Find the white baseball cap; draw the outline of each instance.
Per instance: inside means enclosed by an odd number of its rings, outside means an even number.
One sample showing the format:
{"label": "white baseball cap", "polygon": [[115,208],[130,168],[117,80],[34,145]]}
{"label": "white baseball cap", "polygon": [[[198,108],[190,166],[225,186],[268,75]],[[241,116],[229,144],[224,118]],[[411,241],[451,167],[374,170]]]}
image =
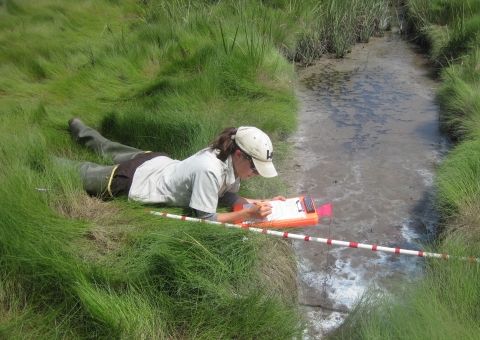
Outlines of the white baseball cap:
{"label": "white baseball cap", "polygon": [[261,176],[268,178],[277,176],[277,172],[272,162],[273,156],[273,146],[269,137],[261,130],[255,127],[242,126],[237,129],[236,135],[232,136],[239,149],[252,158],[254,164],[256,169]]}

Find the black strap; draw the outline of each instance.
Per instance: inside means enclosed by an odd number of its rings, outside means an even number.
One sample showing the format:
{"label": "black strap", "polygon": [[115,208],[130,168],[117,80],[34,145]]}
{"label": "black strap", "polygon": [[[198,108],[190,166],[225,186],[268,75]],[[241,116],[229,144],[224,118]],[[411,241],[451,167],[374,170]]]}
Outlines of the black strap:
{"label": "black strap", "polygon": [[167,153],[161,152],[150,152],[137,155],[132,159],[122,163],[116,168],[111,184],[110,189],[113,195],[117,197],[123,195],[127,195],[130,189],[133,179],[134,174],[137,168],[147,161],[160,156],[170,157]]}

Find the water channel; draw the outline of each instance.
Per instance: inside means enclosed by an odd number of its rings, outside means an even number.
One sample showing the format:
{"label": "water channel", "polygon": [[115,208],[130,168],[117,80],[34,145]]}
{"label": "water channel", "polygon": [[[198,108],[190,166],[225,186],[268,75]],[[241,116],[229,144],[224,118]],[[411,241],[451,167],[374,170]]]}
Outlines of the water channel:
{"label": "water channel", "polygon": [[[302,105],[297,133],[291,139],[294,149],[294,162],[284,175],[298,195],[311,194],[317,207],[332,202],[332,218],[324,217],[316,226],[297,228],[292,232],[318,237],[405,249],[418,250],[418,241],[434,233],[435,217],[431,197],[435,166],[441,161],[444,144],[438,130],[438,110],[434,95],[437,86],[425,54],[416,46],[407,42],[397,32],[388,32],[384,37],[371,39],[369,43],[357,45],[345,59],[322,58],[316,65],[299,70],[296,88],[298,97]],[[417,257],[294,240],[293,244],[298,257],[302,304],[312,325],[313,333],[310,338],[320,339],[322,335],[341,324],[364,290],[372,285],[385,288],[400,276],[414,276],[422,261]]]}

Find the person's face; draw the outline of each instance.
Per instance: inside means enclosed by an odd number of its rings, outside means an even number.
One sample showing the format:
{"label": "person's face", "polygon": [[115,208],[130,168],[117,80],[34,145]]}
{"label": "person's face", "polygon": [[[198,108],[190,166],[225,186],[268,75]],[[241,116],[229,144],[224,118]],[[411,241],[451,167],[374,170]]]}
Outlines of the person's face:
{"label": "person's face", "polygon": [[245,154],[240,150],[236,150],[232,157],[232,161],[235,174],[242,179],[246,179],[259,174],[254,168],[254,164],[250,157]]}

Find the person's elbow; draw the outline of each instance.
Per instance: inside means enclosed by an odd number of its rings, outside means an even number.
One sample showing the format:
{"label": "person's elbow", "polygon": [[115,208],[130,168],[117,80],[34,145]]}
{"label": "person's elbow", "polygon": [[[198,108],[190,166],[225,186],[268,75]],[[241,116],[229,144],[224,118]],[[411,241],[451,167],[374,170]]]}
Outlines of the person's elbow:
{"label": "person's elbow", "polygon": [[195,210],[196,217],[203,220],[213,221],[217,221],[218,215],[217,213],[210,213],[198,210]]}

